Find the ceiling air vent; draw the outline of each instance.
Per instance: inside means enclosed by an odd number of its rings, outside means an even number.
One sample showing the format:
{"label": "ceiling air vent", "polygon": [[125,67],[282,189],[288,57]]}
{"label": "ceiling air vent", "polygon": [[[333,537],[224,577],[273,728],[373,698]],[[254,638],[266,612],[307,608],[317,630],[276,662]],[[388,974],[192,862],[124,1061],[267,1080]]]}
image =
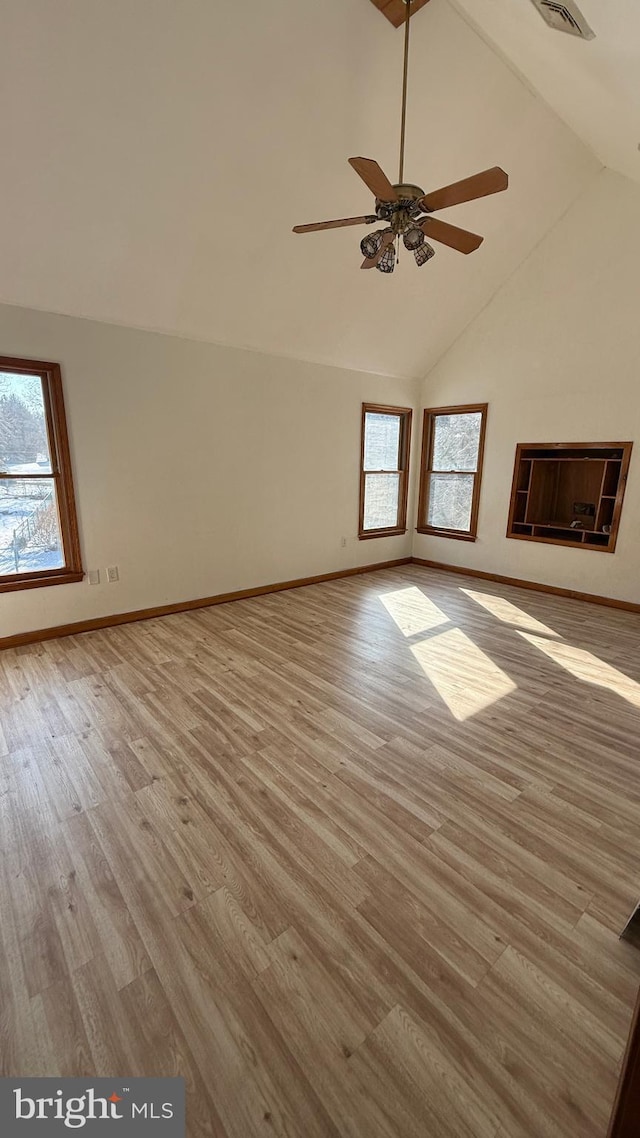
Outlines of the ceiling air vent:
{"label": "ceiling air vent", "polygon": [[571,0],[531,0],[541,14],[546,23],[551,27],[557,30],[563,31],[587,40],[593,39],[595,34],[587,23],[585,18],[575,2]]}

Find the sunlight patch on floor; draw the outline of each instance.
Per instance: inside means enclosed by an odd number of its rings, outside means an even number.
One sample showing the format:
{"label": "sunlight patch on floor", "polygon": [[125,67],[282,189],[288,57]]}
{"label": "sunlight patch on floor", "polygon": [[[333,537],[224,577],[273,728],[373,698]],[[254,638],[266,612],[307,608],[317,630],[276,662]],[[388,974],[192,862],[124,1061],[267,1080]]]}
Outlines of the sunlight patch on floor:
{"label": "sunlight patch on floor", "polygon": [[380,596],[380,600],[402,633],[407,637],[427,631],[449,622],[449,618],[415,586],[411,586],[389,593]]}
{"label": "sunlight patch on floor", "polygon": [[539,632],[551,636],[559,636],[556,632],[548,627],[526,612],[504,598],[490,594],[482,593],[461,587],[461,592],[480,605],[492,615],[501,621],[532,632]]}
{"label": "sunlight patch on floor", "polygon": [[519,630],[519,635],[548,656],[578,680],[605,688],[636,707],[640,707],[640,684],[630,678],[589,651],[575,647],[565,642],[550,641]]}
{"label": "sunlight patch on floor", "polygon": [[517,685],[460,629],[454,628],[439,633],[428,640],[413,646],[411,651],[440,696],[456,720],[463,721],[478,713],[517,689]]}

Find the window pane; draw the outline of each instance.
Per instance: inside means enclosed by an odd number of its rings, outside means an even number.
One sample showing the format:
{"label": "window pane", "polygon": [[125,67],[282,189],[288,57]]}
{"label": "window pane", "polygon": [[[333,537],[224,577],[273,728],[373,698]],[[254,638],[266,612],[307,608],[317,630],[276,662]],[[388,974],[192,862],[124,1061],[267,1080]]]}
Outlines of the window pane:
{"label": "window pane", "polygon": [[474,476],[466,474],[431,474],[430,479],[427,524],[434,527],[465,531],[470,530]]}
{"label": "window pane", "polygon": [[61,568],[64,564],[54,479],[0,479],[0,577],[12,574]]}
{"label": "window pane", "polygon": [[365,412],[365,420],[364,471],[387,470],[399,470],[400,429],[401,421],[400,416],[381,413]]}
{"label": "window pane", "polygon": [[41,378],[37,376],[0,372],[0,471],[19,474],[50,473],[51,469],[43,395]]}
{"label": "window pane", "polygon": [[400,482],[400,474],[366,474],[365,481],[364,521],[363,528],[366,530],[397,526],[398,521],[398,513]]}
{"label": "window pane", "polygon": [[470,412],[461,414],[441,415],[434,416],[434,439],[432,469],[439,471],[477,471],[477,466],[482,416],[480,412]]}

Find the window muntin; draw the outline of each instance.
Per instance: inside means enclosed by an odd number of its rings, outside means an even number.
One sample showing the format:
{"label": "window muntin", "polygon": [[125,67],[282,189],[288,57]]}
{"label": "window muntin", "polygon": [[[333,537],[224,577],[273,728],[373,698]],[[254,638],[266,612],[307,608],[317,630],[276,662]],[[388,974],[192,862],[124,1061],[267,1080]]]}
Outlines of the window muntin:
{"label": "window muntin", "polygon": [[79,581],[83,578],[59,365],[0,356],[0,591]]}
{"label": "window muntin", "polygon": [[360,514],[359,537],[364,538],[406,533],[406,519],[411,422],[412,409],[364,404],[362,422],[362,449],[360,491]]}
{"label": "window muntin", "polygon": [[475,540],[476,535],[487,404],[424,410],[422,465],[419,502],[418,532]]}

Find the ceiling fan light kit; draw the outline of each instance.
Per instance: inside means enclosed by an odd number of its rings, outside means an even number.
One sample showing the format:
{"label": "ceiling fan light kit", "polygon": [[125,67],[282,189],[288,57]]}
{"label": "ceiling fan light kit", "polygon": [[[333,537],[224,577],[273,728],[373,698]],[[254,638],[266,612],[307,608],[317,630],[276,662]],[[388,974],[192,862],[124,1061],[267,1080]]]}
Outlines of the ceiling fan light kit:
{"label": "ceiling fan light kit", "polygon": [[384,251],[377,261],[375,266],[381,273],[391,273],[394,271],[396,259],[396,253],[394,244],[391,243],[387,245]]}
{"label": "ceiling fan light kit", "polygon": [[416,225],[412,225],[409,223],[403,233],[403,244],[408,251],[415,251],[420,246],[425,243],[425,236],[423,231]]}
{"label": "ceiling fan light kit", "polygon": [[394,271],[401,237],[406,249],[414,254],[415,263],[420,267],[435,255],[435,249],[424,240],[427,236],[464,254],[472,253],[482,242],[484,238],[429,216],[435,211],[505,190],[508,185],[508,175],[499,167],[494,167],[428,194],[420,187],[403,181],[409,51],[410,23],[412,0],[404,0],[406,5],[399,172],[398,182],[393,185],[375,160],[362,157],[349,158],[349,163],[375,196],[375,213],[361,216],[295,226],[293,231],[298,234],[363,224],[385,223],[385,228],[374,231],[363,238],[360,245],[363,256],[362,269],[376,268],[387,275]]}
{"label": "ceiling fan light kit", "polygon": [[364,257],[370,259],[376,256],[381,248],[384,230],[378,230],[364,236],[360,244],[361,251]]}
{"label": "ceiling fan light kit", "polygon": [[415,260],[418,267],[424,264],[434,256],[435,256],[435,249],[426,241],[413,251]]}

